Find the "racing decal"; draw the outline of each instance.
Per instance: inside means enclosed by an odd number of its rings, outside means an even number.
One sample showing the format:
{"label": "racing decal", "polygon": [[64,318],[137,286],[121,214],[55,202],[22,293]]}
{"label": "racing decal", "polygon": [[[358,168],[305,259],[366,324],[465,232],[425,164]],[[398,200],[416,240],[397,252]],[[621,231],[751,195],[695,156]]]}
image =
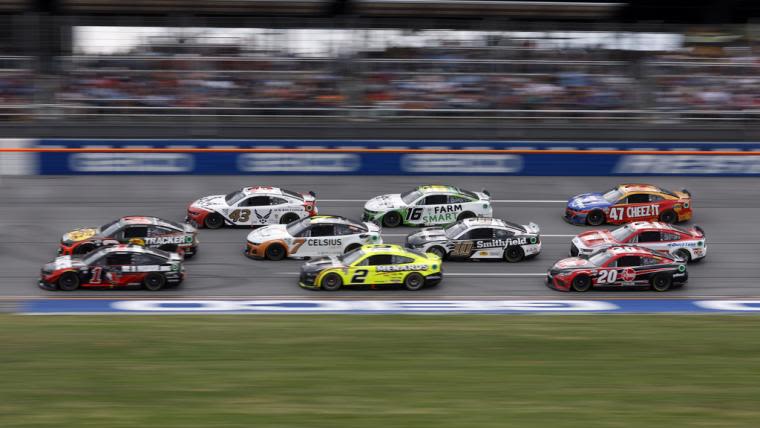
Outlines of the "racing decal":
{"label": "racing decal", "polygon": [[506,247],[516,245],[528,245],[528,237],[522,237],[520,238],[512,238],[504,240],[499,239],[480,241],[475,241],[476,248],[480,249],[485,248],[489,248]]}
{"label": "racing decal", "polygon": [[614,270],[604,270],[600,271],[597,279],[597,283],[602,284],[610,284],[616,282],[618,271],[613,269]]}
{"label": "racing decal", "polygon": [[301,246],[307,241],[303,238],[298,238],[294,240],[293,245],[290,250],[290,253],[293,254],[297,253]]}
{"label": "racing decal", "polygon": [[251,212],[249,209],[236,209],[229,214],[229,218],[234,222],[239,223],[244,223],[249,221]]}
{"label": "racing decal", "polygon": [[97,234],[97,229],[91,228],[86,229],[81,229],[70,232],[66,234],[66,239],[72,241],[81,241],[92,237]]}
{"label": "racing decal", "polygon": [[451,256],[460,257],[465,256],[469,256],[472,251],[473,247],[473,242],[469,241],[459,242],[455,243],[454,247],[451,252]]}
{"label": "racing decal", "polygon": [[408,221],[417,221],[421,218],[423,210],[423,208],[414,208],[407,210],[406,219]]}
{"label": "racing decal", "polygon": [[357,269],[351,279],[351,283],[363,283],[366,279],[368,275],[369,271],[366,269],[359,269],[358,271]]}
{"label": "racing decal", "polygon": [[272,213],[272,210],[268,210],[270,211],[266,214],[262,215],[255,211],[254,212],[256,216],[259,221],[259,223],[263,224],[267,223]]}
{"label": "racing decal", "polygon": [[630,268],[625,268],[627,269],[622,270],[620,274],[620,279],[625,282],[631,282],[635,280],[636,278],[636,273],[634,269]]}
{"label": "racing decal", "polygon": [[655,217],[659,215],[659,205],[653,204],[651,205],[623,207],[611,207],[609,213],[609,218],[612,220],[623,220],[627,218]]}
{"label": "racing decal", "polygon": [[169,272],[175,269],[171,266],[149,265],[144,265],[140,266],[122,266],[121,268],[122,272]]}
{"label": "racing decal", "polygon": [[378,272],[387,272],[410,271],[423,271],[428,270],[428,265],[422,264],[409,264],[405,265],[381,265],[376,267]]}
{"label": "racing decal", "polygon": [[189,235],[183,236],[174,236],[152,237],[148,237],[144,238],[144,244],[148,245],[179,244],[192,243],[193,238]]}
{"label": "racing decal", "polygon": [[314,238],[316,239],[310,239],[306,240],[306,244],[310,246],[342,246],[342,239],[338,238],[318,238],[320,239]]}

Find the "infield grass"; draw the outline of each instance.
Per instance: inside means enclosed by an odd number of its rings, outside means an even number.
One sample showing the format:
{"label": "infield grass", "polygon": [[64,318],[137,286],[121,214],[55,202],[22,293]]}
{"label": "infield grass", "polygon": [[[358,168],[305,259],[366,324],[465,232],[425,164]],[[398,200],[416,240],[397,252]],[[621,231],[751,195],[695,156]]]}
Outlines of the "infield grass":
{"label": "infield grass", "polygon": [[61,316],[36,317],[0,315],[0,427],[475,427],[751,427],[760,425],[760,317],[742,316],[326,316]]}

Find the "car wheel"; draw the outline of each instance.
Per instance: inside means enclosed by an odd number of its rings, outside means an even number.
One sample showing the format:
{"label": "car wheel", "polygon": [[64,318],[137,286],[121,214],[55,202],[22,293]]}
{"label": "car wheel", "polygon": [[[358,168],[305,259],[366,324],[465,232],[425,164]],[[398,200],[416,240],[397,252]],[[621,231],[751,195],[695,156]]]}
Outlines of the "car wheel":
{"label": "car wheel", "polygon": [[265,251],[267,259],[271,260],[276,261],[282,260],[286,255],[285,249],[282,245],[274,243],[276,244],[270,244]]}
{"label": "car wheel", "polygon": [[320,286],[323,290],[328,291],[335,291],[339,290],[342,286],[343,281],[341,277],[337,274],[333,273],[328,273],[322,280]]}
{"label": "car wheel", "polygon": [[357,249],[361,247],[361,245],[359,244],[353,243],[355,244],[351,244],[346,247],[344,253],[348,253]]}
{"label": "car wheel", "polygon": [[58,282],[58,288],[63,291],[71,291],[75,290],[79,287],[80,283],[79,276],[74,272],[65,272],[59,277]]}
{"label": "car wheel", "polygon": [[587,216],[586,221],[588,225],[595,226],[599,226],[603,224],[605,220],[605,216],[603,212],[599,210],[595,210],[590,212]]}
{"label": "car wheel", "polygon": [[400,226],[402,222],[402,216],[397,212],[394,211],[387,213],[383,216],[382,221],[384,227],[393,228]]}
{"label": "car wheel", "polygon": [[150,291],[158,291],[162,289],[166,284],[166,277],[162,274],[154,272],[147,274],[143,281],[144,288]]}
{"label": "car wheel", "polygon": [[420,274],[416,272],[411,272],[413,273],[408,274],[404,280],[404,285],[406,289],[412,291],[416,291],[420,289],[424,286],[425,282],[424,277]]}
{"label": "car wheel", "polygon": [[505,261],[510,262],[508,263],[513,263],[521,261],[524,257],[524,252],[521,247],[517,246],[511,246],[506,248],[503,256]]}
{"label": "car wheel", "polygon": [[224,222],[223,218],[220,214],[216,213],[212,213],[205,217],[204,224],[208,229],[217,229],[223,226]]}
{"label": "car wheel", "polygon": [[287,213],[281,217],[280,220],[280,224],[287,224],[291,223],[300,219],[298,215],[294,213]]}
{"label": "car wheel", "polygon": [[457,221],[461,221],[465,219],[472,218],[476,217],[477,216],[473,213],[468,211],[467,212],[463,212],[457,217]]}
{"label": "car wheel", "polygon": [[426,253],[432,254],[444,259],[446,255],[446,250],[439,246],[434,246],[427,249]]}
{"label": "car wheel", "polygon": [[94,250],[97,247],[93,244],[85,244],[78,246],[73,252],[73,254],[78,255],[84,255]]}
{"label": "car wheel", "polygon": [[590,277],[586,275],[578,275],[573,279],[572,284],[572,289],[578,292],[586,292],[592,288],[592,281]]}
{"label": "car wheel", "polygon": [[668,223],[671,224],[676,222],[677,220],[677,216],[675,212],[671,210],[667,210],[667,211],[661,213],[659,217],[659,220],[664,223]]}
{"label": "car wheel", "polygon": [[680,249],[675,252],[676,256],[682,259],[687,263],[691,263],[691,255],[689,251],[685,249]]}
{"label": "car wheel", "polygon": [[651,284],[652,288],[656,291],[661,292],[667,291],[671,287],[672,281],[672,275],[661,273],[654,276],[651,280]]}

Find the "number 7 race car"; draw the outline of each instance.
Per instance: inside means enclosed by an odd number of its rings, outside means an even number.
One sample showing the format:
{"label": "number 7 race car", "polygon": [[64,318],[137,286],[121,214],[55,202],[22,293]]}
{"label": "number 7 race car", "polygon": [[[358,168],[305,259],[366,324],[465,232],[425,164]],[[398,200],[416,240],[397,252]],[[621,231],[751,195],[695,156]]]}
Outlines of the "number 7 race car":
{"label": "number 7 race car", "polygon": [[421,186],[406,193],[381,195],[371,199],[365,204],[363,221],[372,221],[381,224],[385,227],[397,227],[401,225],[432,225],[449,224],[466,218],[479,217],[491,217],[492,209],[488,191],[473,192],[450,186]]}
{"label": "number 7 race car", "polygon": [[287,224],[305,217],[316,215],[317,211],[315,196],[314,192],[302,194],[274,187],[247,187],[225,195],[215,195],[204,197],[195,201],[188,206],[186,221],[199,227],[206,227],[210,229],[216,229],[225,225],[236,226],[258,226],[270,224]]}
{"label": "number 7 race car", "polygon": [[670,255],[657,252],[646,248],[635,246],[613,246],[594,253],[589,258],[569,258],[558,261],[549,271],[547,275],[547,282],[549,287],[561,291],[573,291],[583,292],[595,287],[648,287],[661,292],[669,289],[674,286],[680,286],[686,283],[688,279],[685,261],[677,259]]}
{"label": "number 7 race car", "polygon": [[598,226],[604,223],[621,224],[629,222],[646,220],[667,223],[674,223],[688,220],[692,218],[691,195],[685,188],[679,192],[673,192],[654,186],[646,184],[622,184],[604,193],[588,193],[575,196],[569,199],[563,218],[570,223]]}
{"label": "number 7 race car", "polygon": [[414,291],[422,288],[426,285],[433,286],[438,284],[442,280],[441,259],[435,255],[422,253],[405,249],[397,245],[367,245],[341,256],[317,259],[304,264],[301,269],[299,285],[304,288],[335,291],[344,286],[369,285],[403,285],[406,289]]}

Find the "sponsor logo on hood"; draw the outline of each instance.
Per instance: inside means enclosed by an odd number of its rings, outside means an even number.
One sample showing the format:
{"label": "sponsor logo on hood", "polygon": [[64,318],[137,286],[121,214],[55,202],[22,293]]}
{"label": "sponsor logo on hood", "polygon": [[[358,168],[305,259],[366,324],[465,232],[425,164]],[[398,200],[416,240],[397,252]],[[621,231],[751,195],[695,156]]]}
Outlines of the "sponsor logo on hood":
{"label": "sponsor logo on hood", "polygon": [[585,210],[595,208],[600,208],[607,207],[613,204],[602,197],[604,196],[600,193],[588,193],[575,196],[568,201],[568,207],[572,209],[579,210]]}
{"label": "sponsor logo on hood", "polygon": [[98,229],[92,228],[82,228],[84,229],[79,229],[69,232],[64,235],[64,240],[76,242],[85,240],[94,236],[98,233]]}

